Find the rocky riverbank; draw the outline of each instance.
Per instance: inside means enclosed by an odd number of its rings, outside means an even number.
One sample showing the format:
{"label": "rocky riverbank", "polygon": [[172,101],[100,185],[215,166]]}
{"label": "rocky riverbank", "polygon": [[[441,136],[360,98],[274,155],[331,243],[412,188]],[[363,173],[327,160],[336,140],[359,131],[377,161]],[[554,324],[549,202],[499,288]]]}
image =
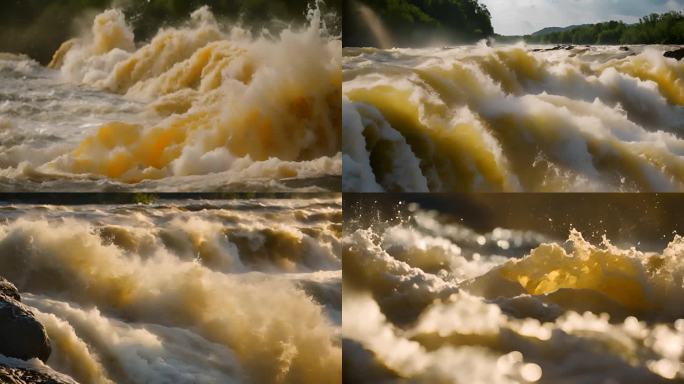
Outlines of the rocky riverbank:
{"label": "rocky riverbank", "polygon": [[36,319],[30,308],[21,303],[21,297],[16,287],[10,282],[0,276],[0,382],[14,384],[42,383],[47,384],[77,384],[74,380],[67,376],[57,373],[44,364],[48,359],[51,353],[51,344],[45,329],[41,323]]}

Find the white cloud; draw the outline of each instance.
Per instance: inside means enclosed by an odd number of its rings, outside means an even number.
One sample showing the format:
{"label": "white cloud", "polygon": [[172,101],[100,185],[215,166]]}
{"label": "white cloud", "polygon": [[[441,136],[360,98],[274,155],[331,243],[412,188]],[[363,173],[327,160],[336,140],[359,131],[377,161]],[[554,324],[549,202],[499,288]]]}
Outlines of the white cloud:
{"label": "white cloud", "polygon": [[642,16],[655,12],[665,12],[671,10],[684,10],[684,0],[479,0],[487,5],[492,15],[492,21],[495,31],[500,34],[509,35],[528,34],[548,26],[563,26],[592,23],[611,20],[622,20],[626,22],[635,22]]}

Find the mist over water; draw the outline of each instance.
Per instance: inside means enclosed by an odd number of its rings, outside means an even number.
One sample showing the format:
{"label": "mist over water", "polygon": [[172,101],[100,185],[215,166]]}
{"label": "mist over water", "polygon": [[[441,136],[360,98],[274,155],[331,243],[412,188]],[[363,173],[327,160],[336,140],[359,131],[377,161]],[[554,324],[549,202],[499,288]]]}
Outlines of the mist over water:
{"label": "mist over water", "polygon": [[488,47],[483,43],[478,45],[440,48],[379,50],[371,48],[345,48],[343,55],[343,136],[344,169],[343,190],[348,191],[626,191],[684,191],[684,136],[684,63],[662,57],[668,46],[630,46],[627,51],[615,46],[580,46],[565,50],[538,51],[549,47],[519,45]]}
{"label": "mist over water", "polygon": [[239,26],[219,24],[207,7],[198,10],[182,25],[163,28],[148,42],[138,43],[122,12],[115,9],[106,10],[94,18],[91,28],[80,36],[64,43],[55,54],[48,69],[23,56],[6,54],[0,55],[0,79],[3,84],[0,95],[0,188],[7,190],[147,190],[164,191],[255,190],[338,190],[341,171],[340,138],[341,43],[338,36],[331,35],[318,8],[309,9],[307,26],[289,26],[280,32],[254,34]]}
{"label": "mist over water", "polygon": [[[589,243],[578,230],[570,230],[567,237],[559,238],[531,231],[496,228],[488,232],[477,232],[453,217],[413,206],[409,216],[364,225],[353,219],[345,222],[345,235],[342,241],[344,265],[343,300],[344,382],[362,383],[395,382],[436,383],[470,382],[477,383],[675,383],[684,379],[681,360],[684,355],[684,315],[682,303],[684,267],[682,259],[684,241],[679,235],[667,234],[671,242],[654,253],[639,250],[639,238],[633,238],[631,247],[617,247],[607,237],[600,243]],[[360,215],[373,217],[376,213],[368,212]]]}
{"label": "mist over water", "polygon": [[385,49],[392,48],[393,45],[390,33],[384,26],[382,21],[376,13],[369,7],[363,4],[354,2],[360,15],[364,22],[366,27],[369,28],[376,40],[378,47]]}
{"label": "mist over water", "polygon": [[341,380],[341,346],[338,338],[341,321],[340,198],[311,198],[299,200],[166,201],[150,205],[93,205],[79,206],[5,205],[0,207],[0,271],[20,289],[25,303],[35,309],[39,321],[45,326],[54,348],[47,365],[84,383],[335,383]]}

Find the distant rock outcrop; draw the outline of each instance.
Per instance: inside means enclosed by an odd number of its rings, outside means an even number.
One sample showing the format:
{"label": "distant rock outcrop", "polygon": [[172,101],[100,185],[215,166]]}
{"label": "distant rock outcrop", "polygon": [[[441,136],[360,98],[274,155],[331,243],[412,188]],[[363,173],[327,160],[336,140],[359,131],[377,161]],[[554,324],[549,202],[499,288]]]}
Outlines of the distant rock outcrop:
{"label": "distant rock outcrop", "polygon": [[557,46],[555,46],[551,48],[542,49],[544,48],[533,49],[530,51],[535,52],[545,52],[563,50],[571,50],[575,48],[575,46],[571,45],[556,45]]}
{"label": "distant rock outcrop", "polygon": [[665,51],[664,56],[669,58],[673,58],[677,60],[682,60],[683,57],[684,59],[684,48],[682,48],[675,50],[666,52]]}

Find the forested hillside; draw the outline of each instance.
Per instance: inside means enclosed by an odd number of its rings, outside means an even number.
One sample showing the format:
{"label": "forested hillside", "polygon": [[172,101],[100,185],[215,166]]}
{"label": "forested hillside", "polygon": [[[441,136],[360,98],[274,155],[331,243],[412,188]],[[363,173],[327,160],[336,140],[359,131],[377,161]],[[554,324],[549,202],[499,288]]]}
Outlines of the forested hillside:
{"label": "forested hillside", "polygon": [[[236,19],[240,18],[248,25],[261,26],[263,22],[269,22],[274,18],[289,22],[304,22],[306,8],[313,0],[118,0],[63,0],[57,1],[35,0],[3,0],[0,15],[0,52],[19,52],[26,53],[43,62],[48,61],[54,51],[62,42],[78,32],[80,19],[88,19],[88,15],[112,6],[122,7],[135,30],[136,38],[145,39],[151,36],[163,25],[170,25],[187,19],[191,12],[203,5],[209,5],[215,15]],[[326,0],[326,10],[340,14],[342,0]],[[84,20],[81,24],[88,25]]]}
{"label": "forested hillside", "polygon": [[345,0],[343,7],[343,42],[345,46],[378,46],[379,42],[369,26],[369,21],[361,11],[363,7],[367,7],[380,19],[394,46],[410,46],[426,44],[457,42],[472,42],[492,35],[493,31],[490,14],[486,7],[475,0]]}
{"label": "forested hillside", "polygon": [[572,44],[684,44],[684,12],[670,12],[662,14],[654,14],[641,18],[639,22],[634,24],[628,24],[618,21],[613,21],[583,26],[552,33],[524,36],[526,41],[534,43],[542,43],[557,44],[561,43]]}

